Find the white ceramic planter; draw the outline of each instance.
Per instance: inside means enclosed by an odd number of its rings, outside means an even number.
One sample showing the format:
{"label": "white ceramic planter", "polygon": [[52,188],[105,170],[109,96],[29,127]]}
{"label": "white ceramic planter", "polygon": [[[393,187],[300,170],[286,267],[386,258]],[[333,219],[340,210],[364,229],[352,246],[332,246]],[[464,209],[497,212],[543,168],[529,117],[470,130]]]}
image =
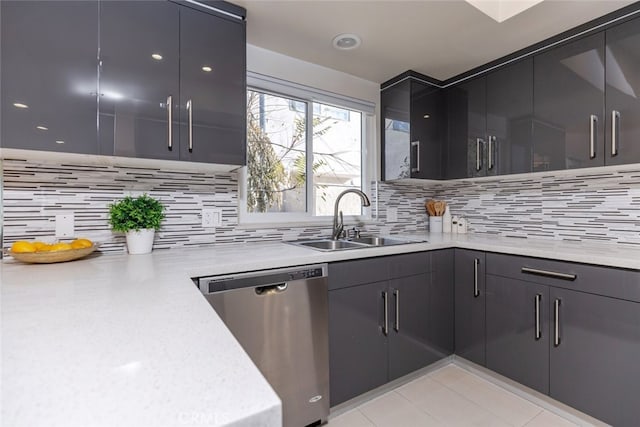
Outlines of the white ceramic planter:
{"label": "white ceramic planter", "polygon": [[131,230],[126,233],[126,237],[127,247],[129,254],[146,254],[151,253],[153,245],[155,230],[153,229],[142,229],[138,231]]}

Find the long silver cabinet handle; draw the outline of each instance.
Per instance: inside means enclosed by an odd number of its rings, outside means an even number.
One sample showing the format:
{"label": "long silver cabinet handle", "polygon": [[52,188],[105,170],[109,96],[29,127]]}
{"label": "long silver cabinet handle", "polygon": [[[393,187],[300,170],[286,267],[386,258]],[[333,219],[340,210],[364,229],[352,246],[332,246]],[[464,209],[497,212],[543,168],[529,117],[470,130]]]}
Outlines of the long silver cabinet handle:
{"label": "long silver cabinet handle", "polygon": [[542,298],[542,295],[538,294],[535,297],[535,303],[534,301],[535,309],[535,340],[537,340],[541,339],[542,335],[541,329],[540,314],[540,306]]}
{"label": "long silver cabinet handle", "polygon": [[400,314],[399,290],[396,289],[392,292],[394,293],[395,301],[395,319],[394,330],[398,333],[400,329],[399,326]]}
{"label": "long silver cabinet handle", "polygon": [[489,136],[488,139],[488,167],[487,165],[488,170],[492,170],[494,167],[494,158],[493,153],[494,145],[496,138],[495,136]]}
{"label": "long silver cabinet handle", "polygon": [[384,304],[384,322],[382,327],[382,331],[385,336],[388,335],[389,330],[388,325],[388,295],[386,291],[382,291],[382,296]]}
{"label": "long silver cabinet handle", "polygon": [[590,117],[590,145],[589,158],[593,160],[596,156],[596,137],[598,117],[592,114]]}
{"label": "long silver cabinet handle", "polygon": [[476,138],[476,171],[480,171],[482,169],[481,152],[481,146],[483,142],[484,141],[480,138]]}
{"label": "long silver cabinet handle", "polygon": [[420,141],[413,141],[409,144],[412,148],[415,147],[416,149],[416,166],[415,168],[411,168],[411,172],[420,172]]}
{"label": "long silver cabinet handle", "polygon": [[173,145],[173,128],[172,130],[173,122],[173,110],[172,95],[167,96],[166,104],[168,120],[168,149],[172,151]]}
{"label": "long silver cabinet handle", "polygon": [[527,267],[522,267],[521,270],[522,273],[535,275],[548,277],[558,279],[572,281],[576,280],[577,276],[576,274],[570,274],[551,271],[545,270],[536,269]]}
{"label": "long silver cabinet handle", "polygon": [[474,297],[478,298],[480,294],[479,289],[479,282],[478,284],[479,278],[479,267],[480,261],[477,257],[474,260]]}
{"label": "long silver cabinet handle", "polygon": [[613,109],[611,120],[611,138],[612,142],[611,143],[611,156],[616,156],[618,153],[618,130],[620,118],[620,112]]}
{"label": "long silver cabinet handle", "polygon": [[191,152],[193,151],[193,102],[191,99],[186,102],[186,107],[188,111],[188,134],[189,138],[188,145],[188,151]]}
{"label": "long silver cabinet handle", "polygon": [[554,304],[554,346],[557,347],[560,345],[561,341],[559,330],[559,325],[560,305],[561,303],[560,299],[555,299]]}

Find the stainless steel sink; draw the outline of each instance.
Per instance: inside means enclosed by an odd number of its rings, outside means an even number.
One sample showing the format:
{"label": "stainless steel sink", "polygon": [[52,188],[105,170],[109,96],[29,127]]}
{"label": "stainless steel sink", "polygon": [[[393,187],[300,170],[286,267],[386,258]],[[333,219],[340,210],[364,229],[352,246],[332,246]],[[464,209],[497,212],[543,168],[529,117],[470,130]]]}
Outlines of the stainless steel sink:
{"label": "stainless steel sink", "polygon": [[351,249],[362,248],[370,247],[370,245],[359,243],[343,240],[319,239],[321,240],[314,240],[287,242],[297,245],[312,248],[317,250],[326,251],[331,251]]}
{"label": "stainless steel sink", "polygon": [[291,244],[310,248],[321,251],[335,251],[355,249],[359,249],[397,245],[425,242],[425,240],[414,241],[394,239],[384,237],[372,236],[367,237],[363,237],[346,240],[342,239],[341,240],[323,239],[303,240],[284,242]]}
{"label": "stainless steel sink", "polygon": [[350,242],[360,243],[373,246],[385,246],[398,245],[410,243],[415,243],[411,241],[406,241],[388,238],[371,236],[373,237],[367,237],[355,238],[348,241],[352,241]]}

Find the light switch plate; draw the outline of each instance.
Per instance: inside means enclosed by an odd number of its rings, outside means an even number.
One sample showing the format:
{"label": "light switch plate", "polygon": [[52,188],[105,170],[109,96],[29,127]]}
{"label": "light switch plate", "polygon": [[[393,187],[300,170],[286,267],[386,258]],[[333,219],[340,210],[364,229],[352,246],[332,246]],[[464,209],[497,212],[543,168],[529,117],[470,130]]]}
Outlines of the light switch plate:
{"label": "light switch plate", "polygon": [[390,222],[397,222],[398,220],[398,211],[397,207],[388,207],[387,210],[387,221]]}
{"label": "light switch plate", "polygon": [[72,213],[58,214],[55,217],[55,234],[56,238],[73,237],[75,233],[74,228],[75,228],[74,219],[74,214]]}
{"label": "light switch plate", "polygon": [[202,209],[202,228],[211,228],[218,227],[222,225],[222,209]]}

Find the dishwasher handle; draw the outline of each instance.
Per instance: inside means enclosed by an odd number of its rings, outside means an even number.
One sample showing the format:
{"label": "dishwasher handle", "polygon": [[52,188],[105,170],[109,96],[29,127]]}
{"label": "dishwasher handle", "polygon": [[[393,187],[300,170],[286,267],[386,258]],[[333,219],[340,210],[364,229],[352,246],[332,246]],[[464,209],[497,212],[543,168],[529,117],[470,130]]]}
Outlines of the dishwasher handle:
{"label": "dishwasher handle", "polygon": [[288,283],[281,283],[279,284],[269,285],[265,286],[261,286],[254,288],[256,294],[260,296],[277,294],[285,292],[288,288]]}

